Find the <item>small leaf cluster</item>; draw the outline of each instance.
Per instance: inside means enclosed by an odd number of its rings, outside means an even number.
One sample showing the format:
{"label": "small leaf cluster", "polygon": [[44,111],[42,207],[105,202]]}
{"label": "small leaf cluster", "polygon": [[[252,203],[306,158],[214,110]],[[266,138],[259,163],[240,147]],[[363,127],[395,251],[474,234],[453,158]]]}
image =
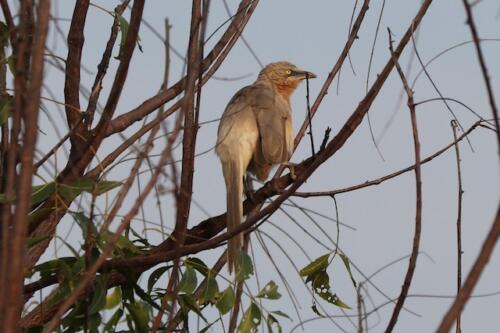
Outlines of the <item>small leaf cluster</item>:
{"label": "small leaf cluster", "polygon": [[[330,259],[331,253],[328,253],[315,259],[299,271],[299,275],[305,278],[305,282],[311,284],[313,293],[329,303],[341,308],[352,309],[340,299],[339,296],[331,291],[330,278],[327,269],[331,263]],[[350,267],[349,259],[345,254],[339,253],[339,254],[343,262],[355,287],[356,283],[352,275]],[[312,309],[317,315],[323,316],[318,310],[315,303],[312,305]]]}

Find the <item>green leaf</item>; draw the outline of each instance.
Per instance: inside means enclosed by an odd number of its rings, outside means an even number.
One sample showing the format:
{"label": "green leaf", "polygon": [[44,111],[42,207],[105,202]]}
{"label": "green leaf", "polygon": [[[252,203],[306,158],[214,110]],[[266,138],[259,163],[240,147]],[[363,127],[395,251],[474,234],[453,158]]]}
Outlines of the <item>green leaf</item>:
{"label": "green leaf", "polygon": [[249,278],[254,272],[252,261],[249,255],[244,251],[240,251],[237,256],[237,266],[236,281],[241,282]]}
{"label": "green leaf", "polygon": [[96,278],[96,281],[93,296],[89,306],[88,307],[88,311],[89,315],[93,315],[93,314],[97,313],[106,306],[106,294],[107,290],[106,283],[104,276],[101,275]]}
{"label": "green leaf", "polygon": [[268,314],[267,321],[266,321],[268,329],[268,332],[273,333],[273,325],[276,325],[278,330],[278,333],[282,333],[282,327],[278,320],[272,315],[270,314]]}
{"label": "green leaf", "polygon": [[316,314],[321,317],[324,317],[324,315],[320,313],[318,309],[317,308],[316,303],[313,303],[311,307],[311,308],[315,314]]}
{"label": "green leaf", "polygon": [[134,290],[137,295],[148,304],[158,310],[161,310],[161,307],[157,304],[155,303],[150,294],[147,293],[137,284],[134,285]]}
{"label": "green leaf", "polygon": [[259,308],[256,304],[252,302],[250,306],[246,311],[239,326],[238,327],[238,332],[243,333],[245,333],[256,332],[261,321],[261,312]]}
{"label": "green leaf", "polygon": [[74,275],[70,266],[63,261],[64,262],[60,262],[60,272],[63,276],[63,283],[67,285],[71,291],[74,289],[76,280],[76,276]]}
{"label": "green leaf", "polygon": [[187,314],[186,308],[194,312],[206,322],[208,322],[201,312],[199,307],[194,298],[191,294],[180,294],[179,297],[180,303],[184,313]]}
{"label": "green leaf", "polygon": [[210,271],[206,279],[204,288],[201,296],[200,303],[200,304],[204,304],[208,302],[212,302],[219,291],[218,285],[216,280],[213,275]]}
{"label": "green leaf", "polygon": [[106,296],[106,298],[105,309],[109,310],[114,308],[120,304],[122,299],[122,295],[121,288],[119,287],[115,287],[111,293]]}
{"label": "green leaf", "polygon": [[351,308],[341,301],[337,295],[332,293],[330,289],[329,278],[327,271],[321,271],[315,275],[312,285],[314,289],[314,292],[318,295],[323,299],[330,303],[343,308],[349,309]]}
{"label": "green leaf", "polygon": [[[80,227],[82,231],[83,239],[87,239],[88,235],[87,235],[89,223],[90,223],[90,219],[82,212],[74,212],[76,213],[71,213],[71,214],[77,223]],[[93,223],[91,223],[92,235],[94,235],[94,237],[97,237],[98,233],[97,229]]]}
{"label": "green leaf", "polygon": [[[36,205],[46,200],[49,196],[53,194],[55,190],[55,183],[53,182],[49,182],[49,183],[38,185],[33,186],[31,192],[31,196],[30,200],[32,205]],[[5,194],[1,193],[0,196],[0,203],[5,203],[6,201]],[[13,201],[16,197],[14,193]]]}
{"label": "green leaf", "polygon": [[208,274],[210,269],[208,267],[203,261],[198,258],[194,257],[190,257],[186,259],[185,264],[191,266],[199,272],[206,277]]}
{"label": "green leaf", "polygon": [[339,307],[347,309],[351,309],[351,307],[350,307],[346,304],[337,296],[336,295],[336,299],[335,299],[333,304]]}
{"label": "green leaf", "polygon": [[221,315],[225,315],[227,313],[233,308],[235,300],[235,295],[232,286],[228,286],[224,291],[221,296],[216,303],[216,306],[219,311]]}
{"label": "green leaf", "polygon": [[31,199],[31,203],[32,205],[36,205],[46,200],[49,196],[53,194],[55,190],[55,182],[50,182],[45,184],[34,186],[32,188]]}
{"label": "green leaf", "polygon": [[11,73],[15,78],[16,75],[16,71],[15,66],[14,57],[15,56],[11,55],[7,58],[7,64],[9,69]]}
{"label": "green leaf", "polygon": [[119,54],[114,58],[119,60],[121,60],[122,50],[124,46],[129,27],[129,24],[125,18],[121,15],[115,11],[115,14],[118,19],[120,32],[121,32],[121,38],[120,43]]}
{"label": "green leaf", "polygon": [[328,266],[328,261],[330,254],[330,253],[327,254],[319,257],[300,270],[299,274],[303,277],[307,277],[312,276],[321,271],[326,269]]}
{"label": "green leaf", "polygon": [[355,287],[357,287],[357,284],[352,274],[352,272],[350,266],[350,261],[348,257],[344,254],[343,253],[339,253],[339,255],[341,258],[347,271],[354,286]]}
{"label": "green leaf", "polygon": [[123,184],[121,182],[113,181],[109,181],[101,180],[97,182],[91,179],[80,179],[70,184],[59,184],[58,189],[60,194],[64,199],[68,201],[72,201],[79,195],[83,192],[86,192],[92,194],[100,195]]}
{"label": "green leaf", "polygon": [[131,304],[125,304],[128,310],[135,327],[135,331],[139,333],[149,333],[148,323],[149,325],[149,314],[144,304],[139,302]]}
{"label": "green leaf", "polygon": [[50,277],[52,275],[59,273],[61,269],[61,263],[64,262],[68,265],[72,265],[78,260],[74,257],[62,257],[57,259],[51,260],[35,266],[33,269],[34,272],[39,272],[42,279]]}
{"label": "green leaf", "polygon": [[102,180],[97,183],[96,194],[99,195],[103,194],[122,185],[123,185],[123,183],[118,181],[108,181]]}
{"label": "green leaf", "polygon": [[278,299],[282,296],[281,295],[278,291],[278,287],[276,283],[275,282],[271,280],[271,281],[267,283],[265,287],[255,296],[259,298],[274,299]]}
{"label": "green leaf", "polygon": [[148,293],[151,293],[151,291],[156,282],[157,282],[166,271],[172,267],[173,266],[164,266],[157,269],[151,273],[148,279],[147,287]]}
{"label": "green leaf", "polygon": [[[120,255],[124,254],[127,256],[132,256],[141,253],[140,249],[131,241],[126,237],[122,235],[119,235],[116,244],[114,251],[114,255]],[[99,236],[98,241],[102,249],[108,244],[110,243],[115,235],[115,233],[108,231],[103,231]]]}
{"label": "green leaf", "polygon": [[275,310],[277,311],[272,311],[270,312],[277,315],[288,319],[291,320],[291,318],[285,313],[279,310]]}
{"label": "green leaf", "polygon": [[46,235],[45,236],[41,235],[43,236],[39,236],[28,238],[26,241],[26,246],[29,248],[45,240],[50,238],[50,236]]}
{"label": "green leaf", "polygon": [[118,308],[105,325],[104,328],[104,332],[107,333],[114,333],[117,325],[123,314],[123,310],[120,308]]}
{"label": "green leaf", "polygon": [[11,97],[9,96],[4,96],[0,101],[0,126],[4,125],[7,121],[11,114],[10,109],[11,111]]}
{"label": "green leaf", "polygon": [[[28,219],[29,217],[29,222],[30,224],[36,222],[34,221],[39,221],[42,216],[47,216],[51,211],[55,210],[55,207],[41,207],[37,209],[29,214]],[[0,194],[0,196],[1,198],[2,194]],[[2,200],[0,199],[0,203]]]}
{"label": "green leaf", "polygon": [[197,279],[195,270],[190,266],[187,266],[182,277],[180,282],[178,286],[178,292],[182,292],[186,294],[192,294],[195,289],[197,285]]}

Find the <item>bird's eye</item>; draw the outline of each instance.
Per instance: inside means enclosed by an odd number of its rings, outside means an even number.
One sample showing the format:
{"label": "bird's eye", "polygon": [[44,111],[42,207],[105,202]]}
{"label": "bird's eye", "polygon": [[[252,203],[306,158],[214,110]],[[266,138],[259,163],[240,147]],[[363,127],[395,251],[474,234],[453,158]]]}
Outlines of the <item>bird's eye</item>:
{"label": "bird's eye", "polygon": [[284,72],[288,75],[291,75],[292,71],[289,69]]}

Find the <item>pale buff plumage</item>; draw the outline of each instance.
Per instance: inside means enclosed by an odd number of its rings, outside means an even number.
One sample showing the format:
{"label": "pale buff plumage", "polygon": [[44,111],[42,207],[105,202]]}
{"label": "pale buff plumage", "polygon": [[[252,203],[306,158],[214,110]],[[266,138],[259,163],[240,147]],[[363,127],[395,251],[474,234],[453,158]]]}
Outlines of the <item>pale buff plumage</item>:
{"label": "pale buff plumage", "polygon": [[[260,72],[256,81],[251,85],[243,88],[235,94],[226,107],[219,125],[216,152],[221,161],[227,194],[227,228],[229,232],[235,229],[241,222],[243,215],[242,199],[243,193],[243,178],[248,171],[262,181],[266,180],[271,170],[272,166],[286,162],[290,159],[293,149],[293,134],[290,96],[304,78],[315,78],[314,74],[298,69],[295,65],[284,61],[269,64]],[[241,233],[228,240],[228,268],[230,272],[235,268],[237,252],[241,249],[243,237]]]}

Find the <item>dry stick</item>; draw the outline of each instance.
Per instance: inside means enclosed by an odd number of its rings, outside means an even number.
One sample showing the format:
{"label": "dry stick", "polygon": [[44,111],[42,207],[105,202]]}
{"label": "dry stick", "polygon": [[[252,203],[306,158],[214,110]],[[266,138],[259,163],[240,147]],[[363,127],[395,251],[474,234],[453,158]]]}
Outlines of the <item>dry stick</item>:
{"label": "dry stick", "polygon": [[[5,199],[4,203],[0,206],[2,209],[0,221],[2,222],[3,235],[2,250],[2,265],[0,273],[1,277],[0,296],[0,318],[3,318],[4,303],[10,299],[5,296],[6,290],[2,287],[8,285],[6,281],[10,272],[8,268],[8,264],[11,255],[10,250],[10,243],[12,239],[9,234],[9,230],[12,231],[12,204],[15,200],[14,189],[18,174],[16,168],[19,151],[19,134],[21,130],[21,113],[25,106],[26,83],[30,68],[30,49],[31,43],[29,38],[32,34],[30,21],[32,20],[31,14],[32,6],[26,1],[22,1],[19,11],[19,37],[16,41],[15,47],[13,51],[15,61],[14,90],[14,98],[12,110],[10,134],[10,141],[7,152],[6,169],[4,176],[6,180],[4,186],[5,190],[4,195]],[[0,327],[2,323],[0,320]]]}
{"label": "dry stick", "polygon": [[[464,129],[453,110],[437,85],[432,78],[429,72],[425,66],[417,48],[415,39],[413,33],[411,37],[412,40],[413,50],[416,57],[419,63],[422,68],[422,70],[434,89],[447,109],[456,121],[460,129],[460,130],[464,131]],[[470,142],[469,138],[466,138],[472,151],[473,151],[472,143]]]}
{"label": "dry stick", "polygon": [[15,332],[19,330],[19,319],[21,315],[23,302],[22,291],[24,275],[25,249],[25,244],[28,228],[28,216],[30,205],[34,155],[38,132],[37,124],[43,75],[44,62],[43,57],[49,22],[50,12],[50,0],[39,0],[37,14],[37,25],[34,35],[34,39],[32,47],[30,80],[26,92],[26,102],[22,117],[24,121],[25,132],[23,136],[23,144],[20,159],[21,168],[17,183],[16,200],[14,215],[14,222],[12,233],[12,240],[9,253],[10,257],[7,278],[8,287],[4,292],[8,304],[4,309],[2,329],[6,332]]}
{"label": "dry stick", "polygon": [[[0,241],[2,242],[2,246],[0,246],[0,273],[0,285],[0,296],[3,300],[4,291],[7,286],[5,282],[8,264],[7,262],[9,254],[8,247],[7,247],[9,239],[9,229],[8,220],[3,223],[0,222]],[[9,147],[9,126],[7,121],[1,127],[0,159],[0,193],[5,193],[6,175],[6,164],[5,162],[7,158]],[[6,57],[5,50],[7,46],[2,44],[0,52],[2,64],[0,67],[0,94],[4,99],[7,95],[6,88],[7,62],[5,61]],[[0,301],[0,318],[3,311],[4,303]],[[2,210],[2,206],[0,203],[0,215]]]}
{"label": "dry stick", "polygon": [[[241,299],[243,292],[244,281],[239,281],[236,285],[235,301],[232,310],[230,314],[230,319],[229,324],[228,333],[234,333],[236,330],[238,317],[241,306]],[[249,243],[249,236],[247,233],[244,237],[244,242],[242,251],[247,252]],[[249,216],[257,212],[255,209]]]}
{"label": "dry stick", "polygon": [[413,97],[413,92],[409,86],[403,71],[400,66],[399,63],[394,54],[391,37],[391,32],[388,28],[389,41],[389,45],[395,66],[403,84],[408,97],[408,101],[407,103],[410,111],[414,144],[415,156],[415,170],[416,192],[416,205],[415,230],[411,255],[409,261],[409,265],[400,294],[385,332],[392,332],[395,326],[401,310],[403,306],[411,284],[415,269],[419,250],[421,229],[422,209],[422,192],[421,169],[421,165],[420,146],[415,107]]}
{"label": "dry stick", "polygon": [[0,0],[0,4],[6,23],[8,29],[10,34],[10,38],[13,48],[15,48],[16,42],[16,26],[13,20],[9,5],[7,1],[8,0]]}
{"label": "dry stick", "polygon": [[102,83],[107,72],[115,43],[118,35],[119,25],[119,19],[118,15],[122,15],[130,0],[126,0],[120,5],[115,8],[115,17],[107,43],[100,62],[97,68],[98,71],[95,77],[94,82],[89,95],[87,109],[84,116],[86,128],[91,128],[95,112],[102,88]]}
{"label": "dry stick", "polygon": [[[193,0],[192,5],[191,22],[187,64],[187,75],[185,93],[182,106],[181,111],[184,116],[184,128],[183,139],[181,181],[178,195],[179,199],[177,203],[176,220],[175,228],[172,237],[175,241],[174,250],[177,252],[183,245],[185,241],[188,220],[190,212],[194,170],[195,150],[198,127],[196,123],[197,119],[195,107],[195,96],[201,94],[201,82],[198,86],[198,92],[196,86],[197,79],[201,76],[201,69],[200,56],[203,36],[201,35],[202,25],[202,4],[201,0]],[[179,272],[179,267],[180,257],[176,257],[166,292],[167,295],[173,296],[177,283]],[[160,324],[163,311],[160,311],[155,320],[152,332],[156,332]],[[169,320],[173,319],[175,305],[177,298],[173,297]]]}
{"label": "dry stick", "polygon": [[448,333],[456,318],[462,311],[466,303],[471,296],[473,290],[478,281],[481,274],[488,262],[494,249],[500,235],[500,208],[499,206],[493,224],[483,244],[480,252],[459,293],[456,297],[452,305],[445,315],[436,333]]}
{"label": "dry stick", "polygon": [[75,154],[74,150],[80,149],[82,140],[88,136],[83,126],[77,126],[81,121],[83,115],[74,111],[80,109],[80,102],[79,98],[80,92],[80,73],[82,52],[84,41],[84,30],[89,4],[89,0],[83,0],[75,3],[75,4],[67,39],[68,49],[68,53],[65,65],[65,76],[64,91],[66,116],[69,128],[75,128],[70,138],[72,154]]}
{"label": "dry stick", "polygon": [[[456,225],[457,241],[457,296],[460,291],[461,286],[462,282],[462,253],[461,230],[462,206],[462,201],[463,193],[461,168],[460,163],[461,163],[460,152],[458,143],[455,143],[456,162],[457,166],[458,190],[458,196],[457,219]],[[455,142],[457,141],[457,124],[455,120],[451,120],[451,125]],[[456,333],[461,333],[461,314],[458,314],[456,321]]]}
{"label": "dry stick", "polygon": [[499,154],[500,152],[500,133],[499,116],[494,96],[489,77],[488,72],[481,47],[480,42],[471,7],[467,0],[463,0],[464,5],[467,15],[467,22],[470,28],[474,43],[477,52],[477,56],[481,67],[481,71],[484,79],[489,101],[493,116],[496,130],[497,134],[497,139]]}
{"label": "dry stick", "polygon": [[[321,196],[329,196],[354,191],[363,188],[381,184],[386,181],[394,178],[400,175],[415,169],[415,165],[413,165],[397,171],[379,178],[368,181],[355,185],[335,190],[329,191],[303,192],[296,192],[292,195],[299,197],[307,198]],[[461,141],[467,136],[481,125],[484,121],[479,121],[474,124],[459,137],[455,140],[446,146],[421,161],[421,165],[425,164],[429,162],[435,158],[441,155],[456,144]]]}
{"label": "dry stick", "polygon": [[362,284],[360,283],[357,287],[356,289],[357,293],[357,302],[358,322],[358,333],[363,333],[363,309],[362,305],[364,302],[363,295],[362,297],[361,290]]}
{"label": "dry stick", "polygon": [[[377,25],[375,30],[375,34],[371,50],[367,73],[366,84],[366,91],[368,90],[370,74],[373,58],[375,50],[376,42],[378,38],[378,34],[385,7],[386,0],[383,0],[378,18]],[[379,146],[376,140],[374,135],[373,128],[370,116],[370,111],[367,114],[367,119],[370,135],[373,143],[379,156],[385,163],[385,159]]]}
{"label": "dry stick", "polygon": [[308,121],[309,131],[308,133],[310,137],[311,148],[312,156],[314,157],[316,153],[315,150],[313,134],[312,123],[311,109],[310,105],[309,90],[309,75],[310,74],[306,73],[306,97],[307,109]]}
{"label": "dry stick", "polygon": [[[208,4],[204,1],[193,0],[191,20],[191,28],[188,52],[187,85],[185,95],[182,104],[182,111],[185,117],[184,123],[183,152],[181,178],[181,183],[180,188],[177,182],[177,172],[174,165],[172,166],[175,177],[173,181],[175,190],[174,196],[177,209],[177,220],[172,237],[175,241],[175,248],[177,249],[184,244],[191,201],[192,189],[192,179],[194,171],[194,166],[196,139],[197,135],[203,73],[201,67],[203,59],[203,43],[208,15]],[[166,294],[172,296],[168,320],[169,323],[173,322],[177,299],[173,294],[178,282],[179,268],[180,258],[177,258],[174,263],[171,275],[166,290]],[[152,332],[156,333],[161,323],[165,308],[168,306],[168,300],[165,298],[162,303],[161,309],[157,314],[153,323]],[[184,212],[180,212],[179,209],[184,209]],[[182,222],[179,221],[182,213]],[[198,84],[196,88],[196,79]]]}

